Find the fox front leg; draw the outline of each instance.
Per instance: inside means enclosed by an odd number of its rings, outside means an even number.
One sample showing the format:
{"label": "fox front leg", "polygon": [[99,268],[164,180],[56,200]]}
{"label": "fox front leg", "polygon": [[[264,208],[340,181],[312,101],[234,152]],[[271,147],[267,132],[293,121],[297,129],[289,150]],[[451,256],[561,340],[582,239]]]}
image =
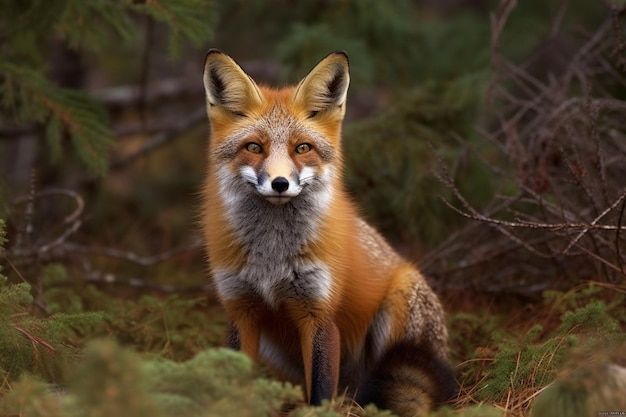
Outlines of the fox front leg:
{"label": "fox front leg", "polygon": [[253,360],[256,360],[258,356],[260,343],[260,328],[258,316],[254,312],[254,306],[247,302],[243,301],[238,303],[228,303],[226,307],[228,314],[232,319],[229,323],[226,332],[226,342],[227,346],[233,349],[240,350],[247,355]]}
{"label": "fox front leg", "polygon": [[235,350],[241,350],[241,343],[238,329],[233,321],[229,321],[226,328],[225,337],[225,345],[229,348]]}
{"label": "fox front leg", "polygon": [[338,328],[333,321],[318,323],[314,320],[301,328],[301,343],[306,382],[308,402],[312,405],[320,405],[323,399],[330,399],[336,395],[339,376],[340,346],[340,337]]}

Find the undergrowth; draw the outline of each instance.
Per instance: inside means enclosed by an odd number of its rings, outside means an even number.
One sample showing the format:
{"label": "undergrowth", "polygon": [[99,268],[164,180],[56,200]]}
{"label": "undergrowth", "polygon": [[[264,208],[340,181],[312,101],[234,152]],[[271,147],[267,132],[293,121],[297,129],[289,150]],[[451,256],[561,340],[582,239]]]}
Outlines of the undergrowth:
{"label": "undergrowth", "polygon": [[[390,412],[340,399],[313,408],[305,405],[301,388],[272,379],[263,368],[256,367],[243,354],[213,347],[222,343],[225,319],[205,296],[149,295],[122,298],[92,285],[72,287],[54,284],[65,281],[67,272],[62,266],[53,264],[44,269],[42,297],[35,300],[29,283],[7,283],[6,277],[0,275],[0,369],[2,376],[0,415],[49,416],[144,416],[177,415],[182,417],[235,415],[248,416],[334,416],[390,417]],[[470,309],[450,308],[449,321],[452,363],[456,364],[460,393],[454,404],[435,411],[432,416],[525,416],[537,394],[552,383],[573,353],[586,360],[599,351],[622,346],[626,340],[626,295],[621,287],[589,282],[567,292],[548,291],[529,310],[531,315],[521,322],[510,316],[510,312],[483,307],[476,301]]]}
{"label": "undergrowth", "polygon": [[[25,372],[37,374],[50,381],[62,380],[66,361],[73,357],[77,353],[76,338],[78,329],[91,327],[102,321],[103,314],[99,312],[86,312],[74,313],[58,312],[42,318],[33,314],[33,297],[31,293],[31,286],[27,283],[9,284],[0,267],[0,377],[4,381],[11,380]],[[4,221],[0,220],[0,251],[5,241],[4,234]]]}
{"label": "undergrowth", "polygon": [[573,365],[570,359],[574,355],[581,360],[602,359],[604,352],[619,349],[626,343],[626,297],[622,288],[590,283],[568,292],[545,291],[543,305],[536,305],[527,310],[533,312],[522,321],[515,317],[510,318],[505,311],[497,312],[479,309],[474,312],[462,311],[451,315],[449,319],[452,338],[453,355],[465,361],[458,365],[460,389],[457,405],[461,406],[478,403],[497,404],[511,416],[526,415],[534,397],[554,381],[559,370],[578,365],[582,362]]}
{"label": "undergrowth", "polygon": [[481,385],[476,392],[477,398],[484,401],[491,400],[501,401],[511,392],[516,392],[544,386],[553,380],[557,369],[562,365],[567,354],[573,348],[602,339],[607,343],[618,336],[619,323],[608,314],[606,306],[601,301],[595,301],[574,312],[569,311],[563,314],[561,324],[556,331],[546,339],[541,324],[536,324],[521,338],[499,337],[495,340],[499,349],[486,371],[487,383]]}
{"label": "undergrowth", "polygon": [[369,417],[391,417],[391,413],[379,410],[371,406],[361,409],[342,402],[327,402],[318,407],[303,406],[302,389],[291,384],[260,377],[252,363],[244,354],[227,349],[209,349],[184,362],[174,362],[162,358],[146,359],[108,339],[90,342],[85,349],[83,359],[72,370],[68,386],[61,391],[52,390],[48,384],[35,377],[26,375],[11,384],[11,390],[0,402],[0,411],[3,415],[52,416],[64,417],[85,416],[153,417],[175,415],[180,417],[263,416],[275,416],[280,409],[294,417],[339,417],[350,411],[354,416]]}

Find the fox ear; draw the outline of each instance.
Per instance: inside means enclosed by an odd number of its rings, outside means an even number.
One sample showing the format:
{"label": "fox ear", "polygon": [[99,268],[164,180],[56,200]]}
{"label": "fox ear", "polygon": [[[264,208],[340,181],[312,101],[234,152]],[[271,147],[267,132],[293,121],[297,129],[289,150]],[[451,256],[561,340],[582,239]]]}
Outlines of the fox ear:
{"label": "fox ear", "polygon": [[210,49],[205,58],[203,79],[206,95],[207,103],[209,110],[213,107],[220,107],[238,115],[245,115],[247,109],[261,102],[261,94],[256,84],[231,57],[216,49]]}
{"label": "fox ear", "polygon": [[303,104],[306,109],[310,112],[310,117],[314,116],[319,112],[327,110],[339,111],[342,117],[345,111],[345,104],[350,77],[349,76],[349,62],[347,54],[341,50],[330,54],[314,67],[312,71],[301,81],[297,87],[294,98],[296,102]]}

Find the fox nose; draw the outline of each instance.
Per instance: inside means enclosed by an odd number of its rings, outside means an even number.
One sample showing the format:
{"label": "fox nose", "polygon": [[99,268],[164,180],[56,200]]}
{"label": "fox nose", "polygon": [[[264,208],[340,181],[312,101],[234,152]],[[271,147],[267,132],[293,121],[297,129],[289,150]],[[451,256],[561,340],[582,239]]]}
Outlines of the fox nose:
{"label": "fox nose", "polygon": [[271,183],[272,189],[279,193],[286,191],[289,187],[289,182],[286,178],[282,177],[276,177]]}

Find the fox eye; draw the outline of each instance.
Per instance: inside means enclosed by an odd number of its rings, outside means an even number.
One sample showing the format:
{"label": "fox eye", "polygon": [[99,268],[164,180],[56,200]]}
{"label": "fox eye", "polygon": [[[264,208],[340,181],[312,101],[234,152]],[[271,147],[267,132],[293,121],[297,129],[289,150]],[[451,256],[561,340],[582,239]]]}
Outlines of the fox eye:
{"label": "fox eye", "polygon": [[310,151],[312,147],[310,144],[306,143],[302,143],[297,146],[295,152],[298,154],[302,154],[306,153]]}
{"label": "fox eye", "polygon": [[246,150],[250,152],[255,154],[259,154],[262,153],[262,147],[258,143],[250,142],[245,145]]}

